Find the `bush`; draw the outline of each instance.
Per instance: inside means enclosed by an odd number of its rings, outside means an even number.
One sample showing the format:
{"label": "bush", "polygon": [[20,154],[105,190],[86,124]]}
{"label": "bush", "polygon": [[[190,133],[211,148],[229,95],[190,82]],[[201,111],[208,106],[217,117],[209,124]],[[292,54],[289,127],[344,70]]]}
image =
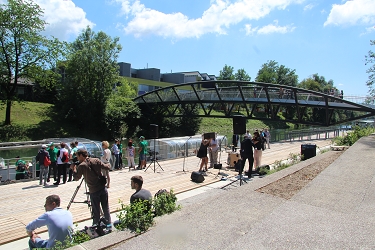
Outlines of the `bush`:
{"label": "bush", "polygon": [[129,205],[125,205],[120,201],[121,206],[121,210],[118,215],[119,223],[116,227],[119,230],[129,229],[129,230],[138,234],[147,231],[149,227],[151,227],[154,223],[152,209],[150,209],[150,201],[146,200],[141,200],[132,203]]}
{"label": "bush", "polygon": [[375,129],[370,127],[366,127],[364,128],[357,126],[355,126],[353,131],[348,132],[346,136],[340,137],[340,136],[333,139],[333,143],[339,146],[350,146],[352,145],[358,140],[362,137],[370,135],[370,134],[375,132]]}
{"label": "bush", "polygon": [[176,206],[176,204],[177,198],[173,192],[173,189],[171,189],[170,192],[163,190],[159,191],[155,196],[155,198],[153,201],[154,215],[157,216],[161,216],[165,214],[170,214],[175,211],[180,209],[181,207],[180,205]]}
{"label": "bush", "polygon": [[181,209],[181,205],[176,205],[177,198],[174,193],[172,188],[169,192],[164,189],[158,191],[158,192],[150,205],[150,201],[141,201],[135,202],[129,205],[124,205],[121,200],[119,202],[121,206],[121,210],[118,215],[119,220],[119,224],[116,225],[116,229],[121,230],[128,229],[136,233],[141,233],[147,231],[154,223],[154,217],[172,213],[177,210]]}

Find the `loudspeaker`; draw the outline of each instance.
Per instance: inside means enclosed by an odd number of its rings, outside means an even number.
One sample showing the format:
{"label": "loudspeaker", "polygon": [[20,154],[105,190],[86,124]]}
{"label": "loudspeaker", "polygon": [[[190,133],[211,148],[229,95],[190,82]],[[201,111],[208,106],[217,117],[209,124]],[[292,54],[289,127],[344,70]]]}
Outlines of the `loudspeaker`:
{"label": "loudspeaker", "polygon": [[194,182],[198,183],[202,183],[205,179],[203,175],[199,172],[195,171],[193,171],[191,175],[191,180]]}
{"label": "loudspeaker", "polygon": [[233,133],[236,134],[245,134],[246,132],[246,118],[243,116],[234,116],[233,119]]}
{"label": "loudspeaker", "polygon": [[204,133],[204,139],[215,139],[215,132],[210,132],[212,133]]}
{"label": "loudspeaker", "polygon": [[150,139],[157,139],[158,137],[158,125],[154,124],[150,124],[150,131],[149,135]]}
{"label": "loudspeaker", "polygon": [[213,165],[214,169],[222,169],[222,164],[215,164]]}
{"label": "loudspeaker", "polygon": [[302,144],[301,147],[301,155],[303,155],[303,160],[305,160],[316,156],[316,144]]}

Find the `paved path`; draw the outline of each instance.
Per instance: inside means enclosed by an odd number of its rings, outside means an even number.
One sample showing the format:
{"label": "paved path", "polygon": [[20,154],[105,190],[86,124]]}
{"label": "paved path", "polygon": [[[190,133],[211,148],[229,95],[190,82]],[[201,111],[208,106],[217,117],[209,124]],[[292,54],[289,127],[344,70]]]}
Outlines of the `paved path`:
{"label": "paved path", "polygon": [[[375,147],[375,135],[361,139],[351,147],[299,192],[289,200],[258,192],[255,190],[298,170],[315,161],[324,160],[325,154],[322,154],[261,179],[255,179],[240,187],[226,190],[220,189],[214,189],[201,195],[192,197],[183,201],[183,209],[170,215],[160,218],[154,228],[142,235],[132,238],[121,244],[110,249],[263,249],[375,249],[375,167],[374,163]],[[99,238],[82,245],[87,249],[99,249],[104,239]],[[104,243],[115,242],[110,237],[129,237],[129,232],[121,232],[107,235]],[[331,151],[326,154],[334,154],[337,152]],[[78,246],[73,249],[84,249]]]}
{"label": "paved path", "polygon": [[[66,208],[79,182],[71,182],[57,187],[53,186],[45,188],[38,185],[38,181],[30,181],[7,185],[0,185],[1,199],[0,208],[2,212],[0,216],[0,229],[8,234],[0,235],[0,249],[6,249],[8,243],[25,237],[24,229],[26,224],[44,212],[43,206],[45,197],[51,194],[56,194],[60,195],[62,202],[61,207]],[[173,188],[176,194],[180,194],[212,183],[219,182],[221,178],[217,178],[217,170],[211,169],[204,182],[200,184],[195,183],[190,180],[190,172],[198,169],[199,158],[195,157],[189,157],[185,159],[185,173],[183,172],[184,158],[159,162],[164,171],[156,166],[155,174],[153,170],[153,164],[146,172],[140,171],[128,171],[128,169],[120,171],[111,172],[111,188],[109,189],[110,205],[111,212],[117,211],[119,207],[118,200],[120,199],[127,205],[130,195],[134,192],[130,188],[130,177],[135,174],[141,174],[144,178],[145,184],[143,185],[153,193],[162,188]],[[315,143],[318,147],[323,147],[330,144],[330,140],[316,140],[312,141],[297,141],[271,144],[271,149],[263,152],[262,164],[271,164],[278,160],[287,159],[291,153],[296,154],[300,153],[301,148],[301,144],[310,143]],[[88,220],[90,215],[86,204],[72,203],[70,210],[74,217],[75,222]],[[77,201],[83,201],[87,198],[84,194],[84,186],[82,186],[74,200]],[[222,170],[230,177],[236,175],[236,172],[229,170]],[[221,162],[225,162],[227,158],[227,153],[222,152],[221,157]],[[47,228],[43,228],[38,232],[43,232]]]}

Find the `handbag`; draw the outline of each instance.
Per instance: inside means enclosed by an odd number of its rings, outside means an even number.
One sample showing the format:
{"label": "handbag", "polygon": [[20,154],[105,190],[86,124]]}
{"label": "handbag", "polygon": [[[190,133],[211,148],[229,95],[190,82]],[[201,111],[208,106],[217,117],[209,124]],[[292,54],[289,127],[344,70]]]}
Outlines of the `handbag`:
{"label": "handbag", "polygon": [[102,186],[105,186],[107,184],[107,180],[106,177],[100,174],[100,175],[91,167],[91,163],[89,160],[89,166],[92,171],[98,176],[99,182]]}
{"label": "handbag", "polygon": [[43,165],[46,167],[50,165],[51,164],[51,160],[46,156],[45,155]]}

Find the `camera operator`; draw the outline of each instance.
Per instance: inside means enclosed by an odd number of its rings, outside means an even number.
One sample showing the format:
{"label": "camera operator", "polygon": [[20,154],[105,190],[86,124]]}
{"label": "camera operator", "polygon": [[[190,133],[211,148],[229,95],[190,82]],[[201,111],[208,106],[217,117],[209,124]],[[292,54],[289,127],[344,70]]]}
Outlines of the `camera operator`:
{"label": "camera operator", "polygon": [[103,163],[100,159],[88,157],[88,152],[83,149],[79,149],[76,154],[78,159],[79,163],[72,164],[70,167],[73,171],[74,180],[79,180],[83,175],[89,190],[91,203],[93,215],[93,225],[99,225],[100,221],[100,204],[106,220],[107,228],[111,228],[111,219],[109,210],[108,197],[108,193],[105,184],[101,183],[99,179],[102,170],[110,170],[110,163]]}

